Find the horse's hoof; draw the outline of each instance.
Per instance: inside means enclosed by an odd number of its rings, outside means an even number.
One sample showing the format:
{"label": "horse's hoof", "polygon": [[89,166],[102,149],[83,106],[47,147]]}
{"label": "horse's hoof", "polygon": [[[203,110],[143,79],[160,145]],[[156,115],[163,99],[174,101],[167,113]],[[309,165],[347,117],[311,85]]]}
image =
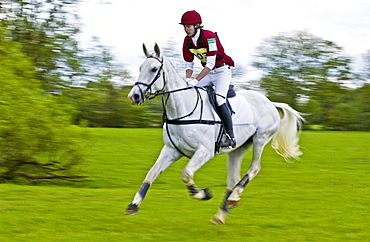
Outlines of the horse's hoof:
{"label": "horse's hoof", "polygon": [[203,191],[204,191],[204,195],[205,195],[203,199],[201,200],[211,200],[209,199],[213,198],[213,194],[211,192],[208,188],[204,188]]}
{"label": "horse's hoof", "polygon": [[227,204],[227,208],[230,209],[238,207],[240,205],[239,201],[232,200],[228,200]]}
{"label": "horse's hoof", "polygon": [[213,224],[217,225],[221,225],[225,224],[225,222],[229,214],[227,210],[226,212],[223,208],[219,208],[218,212],[216,213],[211,221]]}
{"label": "horse's hoof", "polygon": [[210,220],[210,222],[216,225],[221,225],[225,224],[225,222],[219,218],[215,217],[214,218]]}
{"label": "horse's hoof", "polygon": [[127,210],[123,213],[126,215],[136,215],[137,213],[137,211],[133,210],[125,209]]}
{"label": "horse's hoof", "polygon": [[200,190],[195,193],[194,193],[190,196],[195,199],[202,200],[210,200],[213,196],[211,192],[208,188],[203,188],[205,189]]}
{"label": "horse's hoof", "polygon": [[138,211],[138,206],[136,204],[130,203],[132,204],[129,204],[124,213],[126,215],[136,215]]}

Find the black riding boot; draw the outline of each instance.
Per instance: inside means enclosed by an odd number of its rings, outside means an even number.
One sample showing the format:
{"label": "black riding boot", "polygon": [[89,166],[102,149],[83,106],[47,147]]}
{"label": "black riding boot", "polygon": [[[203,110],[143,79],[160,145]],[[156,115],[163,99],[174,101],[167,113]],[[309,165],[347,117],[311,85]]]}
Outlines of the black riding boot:
{"label": "black riding boot", "polygon": [[225,103],[220,106],[218,106],[218,110],[225,129],[227,138],[226,140],[221,142],[221,147],[226,147],[233,148],[236,146],[236,142],[233,130],[233,125],[231,115],[231,113],[226,103]]}

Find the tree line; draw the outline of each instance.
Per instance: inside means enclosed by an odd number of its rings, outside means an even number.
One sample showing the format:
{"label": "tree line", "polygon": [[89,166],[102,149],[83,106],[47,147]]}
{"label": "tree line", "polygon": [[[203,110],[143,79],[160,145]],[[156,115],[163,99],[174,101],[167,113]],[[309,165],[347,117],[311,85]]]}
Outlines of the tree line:
{"label": "tree line", "polygon": [[[369,94],[370,85],[367,81],[370,77],[370,51],[363,56],[368,67],[358,74],[351,69],[352,59],[346,55],[342,47],[314,35],[307,31],[292,31],[287,33],[282,33],[267,39],[258,47],[252,65],[263,72],[261,79],[253,81],[256,85],[240,82],[236,83],[238,88],[249,89],[256,89],[266,94],[271,101],[287,103],[304,114],[306,120],[305,129],[346,130],[355,130],[370,131],[369,120],[370,111]],[[110,80],[113,76],[89,82],[82,89],[76,90],[67,89],[64,91],[68,100],[75,100],[79,113],[75,118],[75,124],[83,123],[93,127],[161,127],[162,117],[161,118],[162,109],[160,100],[154,99],[142,106],[132,106],[127,98],[131,86],[116,86]],[[174,63],[178,70],[182,70],[181,63],[183,63],[180,50],[175,48],[174,40],[169,40],[163,47],[164,56]],[[234,71],[240,81],[243,72],[241,68]]]}
{"label": "tree line", "polygon": [[331,41],[325,40],[306,31],[292,31],[288,33],[282,33],[265,40],[258,48],[253,65],[263,71],[263,76],[259,82],[260,86],[271,100],[286,103],[306,114],[306,125],[320,125],[326,129],[337,130],[370,130],[368,118],[370,114],[369,100],[370,96],[370,85],[366,81],[370,76],[370,50],[364,57],[368,67],[358,74],[351,69],[351,58],[345,54],[344,49]]}
{"label": "tree line", "polygon": [[[89,144],[85,132],[81,127],[161,127],[162,121],[161,99],[155,99],[141,106],[133,106],[127,98],[130,87],[124,83],[132,83],[130,73],[116,59],[109,48],[101,44],[97,37],[92,38],[89,46],[81,49],[78,39],[81,24],[79,18],[72,9],[78,7],[79,0],[11,0],[0,4],[0,155],[0,182],[29,180],[42,181],[57,179],[75,180],[83,177],[75,174],[75,165],[83,160],[84,146]],[[370,51],[365,55],[367,67],[362,73],[354,73],[351,68],[351,58],[346,56],[342,48],[334,43],[316,36],[306,31],[291,31],[267,39],[258,47],[253,66],[263,72],[262,79],[255,81],[258,89],[274,101],[287,103],[306,115],[307,127],[319,127],[336,130],[370,130],[370,86],[366,81],[370,76]],[[163,47],[163,53],[176,65],[182,63],[180,50],[174,49],[173,39]],[[251,88],[248,84],[239,83],[240,88]],[[242,76],[242,69],[236,69],[237,74]]]}

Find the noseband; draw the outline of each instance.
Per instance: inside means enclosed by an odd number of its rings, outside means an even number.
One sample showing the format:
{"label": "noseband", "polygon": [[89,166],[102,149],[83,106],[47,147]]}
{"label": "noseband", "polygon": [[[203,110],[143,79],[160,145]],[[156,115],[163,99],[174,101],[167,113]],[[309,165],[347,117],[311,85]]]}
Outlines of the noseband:
{"label": "noseband", "polygon": [[[157,73],[155,77],[149,84],[142,82],[136,82],[135,81],[134,86],[138,86],[141,94],[144,100],[145,99],[150,99],[154,98],[156,93],[152,93],[152,87],[157,80],[161,77],[161,73],[163,68],[163,59],[153,56],[146,57],[148,58],[153,58],[160,62],[161,64],[160,68],[159,68]],[[158,92],[159,92],[165,88],[166,84],[165,76],[163,72],[163,85],[162,89],[157,91]],[[147,88],[143,91],[139,86],[140,85],[142,85],[146,87]]]}

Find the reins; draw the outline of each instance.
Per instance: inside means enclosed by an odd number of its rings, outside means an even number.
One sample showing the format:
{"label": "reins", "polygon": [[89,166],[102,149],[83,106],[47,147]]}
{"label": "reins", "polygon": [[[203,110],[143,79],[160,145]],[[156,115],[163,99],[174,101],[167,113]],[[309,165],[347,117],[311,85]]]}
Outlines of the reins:
{"label": "reins", "polygon": [[201,106],[200,119],[201,119],[203,111],[203,100],[200,94],[199,89],[200,88],[194,87],[196,91],[197,95],[197,100],[195,105],[192,111],[191,111],[187,114],[178,118],[174,119],[171,120],[167,118],[166,107],[171,93],[176,93],[174,92],[187,90],[189,89],[180,89],[176,90],[173,92],[169,92],[166,94],[169,94],[166,99],[165,101],[163,97],[162,99],[162,103],[164,112],[164,121],[166,122],[170,121],[172,124],[176,124],[176,121],[178,121],[190,116],[194,113],[200,102]]}
{"label": "reins", "polygon": [[[200,119],[200,121],[202,116],[203,110],[203,100],[200,94],[199,89],[204,89],[200,87],[187,87],[173,90],[169,91],[161,91],[154,93],[151,92],[152,87],[157,80],[161,77],[161,73],[163,70],[164,60],[154,56],[150,56],[146,58],[153,58],[160,62],[162,64],[161,65],[155,77],[149,84],[142,82],[135,82],[134,86],[135,85],[142,85],[146,87],[145,91],[144,91],[139,87],[140,92],[142,96],[149,99],[153,99],[158,96],[163,96],[162,101],[163,108],[164,112],[163,117],[164,122],[169,121],[173,124],[174,124],[179,120],[183,119],[190,116],[194,113],[197,108],[199,104],[199,102],[201,102],[201,106]],[[178,92],[188,90],[193,88],[195,88],[195,89],[197,93],[197,101],[194,108],[190,113],[178,118],[171,120],[167,119],[166,107],[170,94]],[[165,89],[166,83],[165,73],[163,72],[163,86],[161,90]],[[166,96],[167,95],[166,101],[164,97],[165,96]]]}
{"label": "reins", "polygon": [[147,98],[151,100],[152,99],[158,96],[169,94],[182,91],[188,90],[192,88],[193,87],[187,87],[185,88],[177,89],[169,91],[157,92],[153,94],[152,94]]}
{"label": "reins", "polygon": [[[176,125],[180,125],[199,124],[210,125],[221,124],[221,121],[209,120],[202,120],[203,110],[204,104],[202,96],[199,90],[207,91],[206,89],[201,87],[187,87],[173,90],[169,91],[159,91],[155,93],[152,93],[152,87],[157,80],[161,77],[161,72],[163,72],[163,86],[161,90],[165,90],[164,89],[167,83],[166,82],[165,73],[163,70],[163,59],[154,56],[150,56],[146,58],[153,58],[159,61],[161,65],[155,77],[151,83],[135,82],[134,86],[135,85],[142,85],[146,87],[144,93],[140,87],[139,88],[140,92],[143,98],[152,99],[158,96],[162,96],[163,116],[163,122],[166,126],[167,136],[168,134],[169,139],[173,146],[179,153],[188,158],[191,158],[183,152],[175,143],[172,138],[169,131],[168,125],[171,124]],[[169,100],[171,94],[183,91],[189,90],[194,89],[197,94],[197,100],[195,105],[192,111],[187,114],[175,119],[168,119],[166,109],[167,104]],[[200,104],[200,112],[199,119],[191,120],[182,120],[191,116],[197,109]]]}

